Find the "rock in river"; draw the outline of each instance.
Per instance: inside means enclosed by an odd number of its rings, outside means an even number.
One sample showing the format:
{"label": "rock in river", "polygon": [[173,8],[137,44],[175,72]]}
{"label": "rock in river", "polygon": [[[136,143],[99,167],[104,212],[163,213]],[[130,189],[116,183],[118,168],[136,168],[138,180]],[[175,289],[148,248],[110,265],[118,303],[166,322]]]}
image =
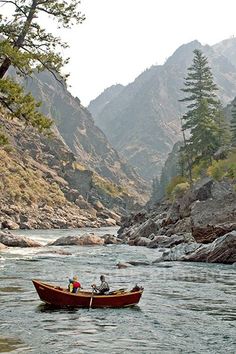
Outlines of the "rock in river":
{"label": "rock in river", "polygon": [[110,234],[106,234],[100,237],[104,240],[104,244],[106,245],[111,244],[121,244],[123,241],[115,236]]}
{"label": "rock in river", "polygon": [[96,235],[92,234],[84,234],[86,235],[78,236],[64,236],[59,238],[53,242],[47,245],[59,246],[63,246],[80,245],[84,246],[85,245],[103,245],[104,243],[104,239]]}
{"label": "rock in river", "polygon": [[69,252],[64,250],[43,250],[39,252],[37,252],[38,255],[42,255],[53,254],[65,256],[70,255],[71,255],[73,254]]}
{"label": "rock in river", "polygon": [[0,251],[7,249],[7,246],[1,243],[0,244]]}
{"label": "rock in river", "polygon": [[120,262],[117,264],[115,265],[119,268],[117,269],[124,269],[131,266],[131,264],[129,263],[124,263]]}
{"label": "rock in river", "polygon": [[201,244],[199,244],[195,242],[195,243],[184,244],[180,244],[170,249],[168,249],[165,251],[163,253],[162,257],[157,260],[157,262],[164,261],[179,261],[184,259],[182,258],[186,255],[190,254],[196,250],[197,249],[201,247]]}
{"label": "rock in river", "polygon": [[39,242],[35,241],[23,236],[13,234],[8,231],[0,231],[0,242],[5,245],[11,247],[40,247],[42,246]]}

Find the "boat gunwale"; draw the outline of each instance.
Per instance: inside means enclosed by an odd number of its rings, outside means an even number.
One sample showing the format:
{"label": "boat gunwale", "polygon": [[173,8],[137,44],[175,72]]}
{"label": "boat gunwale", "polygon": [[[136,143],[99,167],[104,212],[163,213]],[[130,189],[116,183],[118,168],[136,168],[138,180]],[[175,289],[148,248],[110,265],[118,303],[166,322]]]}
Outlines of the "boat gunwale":
{"label": "boat gunwale", "polygon": [[42,286],[46,288],[54,291],[72,296],[79,297],[91,298],[92,295],[94,299],[95,298],[108,298],[117,297],[128,296],[136,294],[142,294],[144,289],[139,289],[141,290],[131,292],[131,291],[124,292],[117,294],[111,294],[101,295],[91,292],[84,292],[72,293],[68,292],[66,288],[60,288],[59,286],[55,286],[38,280],[32,279],[33,284],[36,283],[40,286]]}

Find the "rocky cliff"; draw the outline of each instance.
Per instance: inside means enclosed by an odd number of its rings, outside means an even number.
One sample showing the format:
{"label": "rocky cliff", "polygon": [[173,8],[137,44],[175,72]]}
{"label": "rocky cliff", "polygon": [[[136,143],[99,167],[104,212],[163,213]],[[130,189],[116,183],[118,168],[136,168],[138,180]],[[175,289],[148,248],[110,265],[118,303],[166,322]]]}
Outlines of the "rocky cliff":
{"label": "rocky cliff", "polygon": [[158,66],[154,66],[144,72],[132,83],[123,88],[119,93],[109,100],[103,100],[103,110],[101,105],[102,99],[101,95],[99,98],[92,101],[88,108],[92,112],[96,123],[104,132],[113,145],[123,157],[125,157],[130,164],[135,167],[142,177],[148,180],[157,175],[160,175],[162,165],[175,142],[181,139],[179,118],[184,112],[184,105],[177,101],[184,96],[179,89],[183,87],[183,82],[187,69],[192,64],[193,52],[194,49],[201,49],[208,58],[212,69],[215,81],[219,88],[219,95],[223,103],[227,103],[234,98],[236,91],[236,68],[233,58],[233,48],[235,48],[235,39],[231,45],[231,51],[232,55],[227,56],[228,52],[223,50],[225,44],[223,42],[214,47],[207,46],[203,46],[197,41],[186,44],[177,49],[164,65]]}
{"label": "rocky cliff", "polygon": [[81,167],[85,169],[94,171],[104,178],[113,183],[121,186],[125,186],[127,192],[134,196],[138,202],[142,202],[146,200],[147,196],[147,188],[141,177],[123,160],[121,160],[117,152],[111,145],[102,131],[95,125],[92,117],[89,111],[81,105],[80,100],[72,96],[64,84],[59,81],[49,72],[45,71],[25,80],[24,85],[27,91],[31,92],[36,99],[42,102],[41,110],[46,115],[53,119],[55,123],[54,129],[57,133],[58,137],[61,138],[74,155]]}
{"label": "rocky cliff", "polygon": [[[96,173],[81,166],[75,156],[57,134],[47,136],[40,134],[33,128],[23,126],[21,122],[16,119],[12,120],[7,119],[6,112],[1,111],[0,120],[1,132],[9,139],[9,144],[0,147],[0,227],[13,229],[18,228],[49,228],[54,227],[58,228],[79,227],[85,226],[96,227],[104,225],[115,225],[121,218],[117,215],[133,204],[134,198],[123,188],[104,179]],[[117,213],[111,210],[115,209]]]}

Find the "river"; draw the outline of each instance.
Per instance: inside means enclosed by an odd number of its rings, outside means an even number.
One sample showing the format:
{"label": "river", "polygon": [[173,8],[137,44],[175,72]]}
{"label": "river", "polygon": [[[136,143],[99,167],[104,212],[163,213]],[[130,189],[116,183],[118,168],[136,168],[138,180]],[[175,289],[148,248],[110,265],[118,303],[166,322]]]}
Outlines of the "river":
{"label": "river", "polygon": [[[173,262],[144,266],[137,266],[117,270],[116,263],[131,260],[154,261],[158,255],[157,250],[123,245],[111,245],[109,246],[90,246],[56,247],[52,249],[64,249],[72,255],[42,254],[40,249],[26,249],[12,248],[8,251],[2,252],[0,258],[0,352],[50,354],[61,353],[65,354],[76,353],[107,353],[116,354],[125,353],[145,354],[154,353],[158,354],[201,353],[205,354],[236,353],[236,266],[213,264]],[[100,274],[104,274],[109,282],[111,289],[131,287],[137,283],[145,288],[142,299],[137,307],[122,309],[99,309],[51,310],[41,303],[30,280],[34,278],[67,286],[68,278],[74,274],[78,274],[83,287],[89,289],[91,284],[99,281]],[[52,230],[34,231],[30,230],[18,232],[45,243],[64,235],[80,234],[89,231],[101,234],[116,232],[115,228],[96,230]]]}

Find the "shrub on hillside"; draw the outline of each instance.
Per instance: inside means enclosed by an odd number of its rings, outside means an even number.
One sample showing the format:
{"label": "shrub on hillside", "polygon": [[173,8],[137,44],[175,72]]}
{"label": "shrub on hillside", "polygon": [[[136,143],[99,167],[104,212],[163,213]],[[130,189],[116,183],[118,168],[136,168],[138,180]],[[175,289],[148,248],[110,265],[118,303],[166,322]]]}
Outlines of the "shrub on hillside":
{"label": "shrub on hillside", "polygon": [[59,186],[56,182],[50,183],[46,180],[45,180],[43,175],[40,171],[34,170],[30,167],[19,163],[18,156],[13,154],[9,154],[4,150],[0,148],[0,174],[2,177],[0,184],[0,195],[10,203],[26,205],[31,205],[35,203],[45,204],[49,206],[53,205],[57,205],[61,206],[66,204],[67,202],[64,195]]}
{"label": "shrub on hillside", "polygon": [[173,177],[169,183],[166,188],[166,192],[167,196],[171,196],[173,191],[178,184],[181,184],[187,182],[187,181],[186,177],[180,176],[177,176]]}
{"label": "shrub on hillside", "polygon": [[95,186],[97,188],[102,192],[109,195],[113,197],[118,197],[126,194],[127,195],[128,195],[128,191],[123,186],[119,186],[101,177],[96,174],[94,174],[93,177],[93,183]]}
{"label": "shrub on hillside", "polygon": [[226,178],[235,179],[236,177],[236,152],[232,152],[227,159],[217,161],[213,161],[212,165],[209,166],[207,170],[207,175],[212,177],[217,180],[222,180],[225,176]]}
{"label": "shrub on hillside", "polygon": [[193,179],[197,179],[203,177],[205,174],[206,176],[206,171],[208,166],[206,161],[201,161],[193,167],[192,173]]}
{"label": "shrub on hillside", "polygon": [[190,184],[187,182],[182,182],[184,183],[180,183],[176,185],[172,192],[172,195],[177,198],[178,198],[182,197],[185,193],[190,187]]}
{"label": "shrub on hillside", "polygon": [[1,126],[0,128],[0,146],[4,146],[8,144],[9,142],[7,137],[1,130]]}

